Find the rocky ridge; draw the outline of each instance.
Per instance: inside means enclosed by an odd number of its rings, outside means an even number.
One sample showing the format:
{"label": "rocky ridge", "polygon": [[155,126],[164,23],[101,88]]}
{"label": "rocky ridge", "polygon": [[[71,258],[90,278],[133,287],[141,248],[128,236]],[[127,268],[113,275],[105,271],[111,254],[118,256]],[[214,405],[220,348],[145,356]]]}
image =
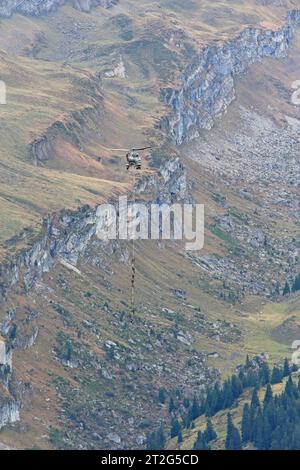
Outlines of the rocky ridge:
{"label": "rocky ridge", "polygon": [[[75,211],[65,211],[57,215],[52,215],[44,220],[43,229],[43,235],[32,245],[31,249],[17,256],[15,260],[5,265],[1,265],[0,274],[0,291],[2,298],[6,296],[8,290],[21,280],[23,281],[26,289],[30,289],[41,277],[43,273],[48,272],[57,260],[64,260],[75,266],[80,256],[83,255],[89,243],[96,233],[96,227],[99,222],[96,214],[97,208],[93,209],[88,206],[84,206]],[[162,164],[156,176],[145,179],[137,184],[136,194],[145,193],[155,190],[155,199],[162,198],[166,195],[174,200],[183,200],[187,193],[186,174],[185,169],[178,159],[173,157]]]}
{"label": "rocky ridge", "polygon": [[0,335],[0,429],[4,426],[9,423],[13,423],[19,420],[20,404],[14,392],[13,386],[12,373],[12,351],[11,347],[5,339]]}
{"label": "rocky ridge", "polygon": [[2,0],[0,7],[0,17],[4,17],[8,18],[14,13],[19,13],[27,15],[39,16],[45,14],[55,11],[59,6],[69,3],[75,8],[80,11],[89,12],[92,8],[97,6],[101,6],[105,8],[109,8],[116,4],[119,0]]}
{"label": "rocky ridge", "polygon": [[161,126],[172,140],[178,145],[198,137],[200,129],[211,129],[215,121],[226,113],[229,105],[235,98],[235,77],[245,72],[248,66],[267,57],[281,58],[285,56],[292,42],[295,27],[300,23],[300,10],[289,11],[286,25],[278,30],[271,30],[251,27],[245,29],[236,37],[220,46],[207,46],[194,59],[181,76],[181,85],[179,89],[168,88],[161,91],[165,101],[172,109],[170,115],[162,119]]}

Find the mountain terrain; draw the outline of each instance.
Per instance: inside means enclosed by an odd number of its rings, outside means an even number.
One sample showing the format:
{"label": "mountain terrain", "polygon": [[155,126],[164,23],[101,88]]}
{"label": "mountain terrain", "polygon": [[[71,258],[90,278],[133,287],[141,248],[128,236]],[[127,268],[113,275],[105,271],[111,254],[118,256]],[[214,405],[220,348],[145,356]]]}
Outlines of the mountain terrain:
{"label": "mountain terrain", "polygon": [[[215,383],[229,376],[246,357],[263,354],[272,365],[291,355],[292,341],[300,339],[299,302],[299,149],[300,107],[292,103],[293,83],[300,79],[300,1],[176,1],[110,1],[4,0],[0,6],[0,78],[6,85],[6,105],[0,105],[0,228],[0,443],[7,448],[118,449],[145,448],[148,433],[163,425],[168,433],[170,423],[168,404],[172,396],[188,399],[204,395]],[[186,252],[184,241],[136,241],[136,313],[131,314],[131,243],[124,241],[104,242],[97,239],[95,210],[100,203],[116,201],[119,195],[128,195],[130,201],[193,202],[205,204],[205,247],[200,252]],[[124,159],[116,149],[146,145],[153,147],[145,157],[141,174],[126,171]]]}

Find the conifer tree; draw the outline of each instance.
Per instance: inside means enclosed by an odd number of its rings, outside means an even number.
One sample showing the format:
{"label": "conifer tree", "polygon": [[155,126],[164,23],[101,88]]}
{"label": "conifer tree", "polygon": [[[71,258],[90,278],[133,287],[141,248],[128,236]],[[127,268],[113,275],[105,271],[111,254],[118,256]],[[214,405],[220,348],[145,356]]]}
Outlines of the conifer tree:
{"label": "conifer tree", "polygon": [[193,449],[196,450],[210,450],[210,449],[205,439],[204,435],[200,432],[198,432],[198,436],[196,441],[195,441]]}
{"label": "conifer tree", "polygon": [[292,291],[295,292],[300,290],[300,272],[296,277],[293,283],[292,287]]}
{"label": "conifer tree", "polygon": [[276,384],[281,382],[282,380],[282,374],[280,370],[277,366],[274,366],[272,371],[271,380],[271,384]]}
{"label": "conifer tree", "polygon": [[235,375],[234,374],[231,378],[231,388],[233,399],[234,399],[238,398],[241,394],[243,390],[243,388],[240,379]]}
{"label": "conifer tree", "polygon": [[272,440],[272,435],[273,429],[269,420],[267,414],[264,410],[263,415],[263,423],[262,442],[262,448],[266,450],[270,449]]}
{"label": "conifer tree", "polygon": [[247,369],[251,366],[251,362],[249,358],[249,356],[247,353],[245,365],[246,369]]}
{"label": "conifer tree", "polygon": [[290,372],[289,363],[287,358],[286,357],[284,361],[283,372],[283,377],[285,377],[289,376]]}
{"label": "conifer tree", "polygon": [[201,412],[200,413],[200,408],[199,403],[196,396],[195,395],[193,401],[192,406],[190,412],[190,416],[192,421],[200,416]]}
{"label": "conifer tree", "polygon": [[282,294],[284,296],[288,296],[290,293],[291,292],[290,287],[288,282],[286,281]]}
{"label": "conifer tree", "polygon": [[225,446],[226,450],[241,450],[242,448],[242,442],[241,437],[239,431],[234,425],[232,419],[232,417],[230,413],[228,413],[227,418],[227,432]]}
{"label": "conifer tree", "polygon": [[169,411],[170,415],[175,409],[175,405],[174,402],[173,397],[171,397],[169,403]]}
{"label": "conifer tree", "polygon": [[160,427],[158,430],[148,434],[147,437],[146,446],[148,450],[163,450],[165,446],[166,439],[164,433],[163,427],[162,423]]}
{"label": "conifer tree", "polygon": [[187,409],[189,408],[190,404],[190,400],[188,398],[184,398],[183,402],[183,406]]}
{"label": "conifer tree", "polygon": [[269,404],[273,397],[273,395],[272,388],[270,384],[268,384],[266,390],[264,398],[264,405],[265,405]]}
{"label": "conifer tree", "polygon": [[259,399],[258,396],[258,391],[256,387],[253,390],[251,401],[251,408],[255,409],[259,407],[260,405]]}
{"label": "conifer tree", "polygon": [[171,423],[171,438],[178,436],[179,432],[181,428],[179,421],[175,418],[174,418]]}
{"label": "conifer tree", "polygon": [[261,385],[265,385],[269,383],[270,381],[270,370],[268,364],[265,362],[264,362],[261,367],[260,373],[261,381]]}
{"label": "conifer tree", "polygon": [[290,375],[289,377],[285,387],[285,394],[289,396],[290,398],[296,391],[296,390],[292,379]]}
{"label": "conifer tree", "polygon": [[241,450],[242,448],[242,442],[239,430],[235,427],[234,426],[233,433],[232,446],[232,450]]}
{"label": "conifer tree", "polygon": [[160,403],[163,404],[166,402],[166,390],[164,388],[160,388],[159,392],[158,397]]}
{"label": "conifer tree", "polygon": [[205,430],[203,434],[205,441],[208,443],[216,439],[217,437],[217,435],[213,427],[212,423],[210,419],[207,420],[207,425]]}
{"label": "conifer tree", "polygon": [[248,403],[247,402],[244,406],[243,410],[243,414],[241,427],[242,439],[243,442],[247,442],[250,441],[251,437],[251,419],[250,408]]}
{"label": "conifer tree", "polygon": [[226,450],[228,450],[232,447],[231,446],[233,435],[233,429],[234,427],[231,414],[229,412],[227,415],[227,429],[225,446]]}
{"label": "conifer tree", "polygon": [[262,449],[264,448],[263,429],[263,418],[261,410],[259,408],[256,418],[254,422],[253,430],[253,434],[252,438],[255,445],[258,449]]}
{"label": "conifer tree", "polygon": [[282,434],[280,428],[276,428],[272,435],[270,450],[280,450],[282,449],[281,445],[282,441]]}
{"label": "conifer tree", "polygon": [[164,432],[163,424],[161,423],[160,427],[157,433],[157,436],[158,450],[160,450],[164,449],[166,441],[166,440]]}
{"label": "conifer tree", "polygon": [[233,398],[231,382],[230,380],[227,380],[224,385],[223,394],[224,392],[224,402],[223,404],[224,408],[228,408],[233,404],[234,398]]}

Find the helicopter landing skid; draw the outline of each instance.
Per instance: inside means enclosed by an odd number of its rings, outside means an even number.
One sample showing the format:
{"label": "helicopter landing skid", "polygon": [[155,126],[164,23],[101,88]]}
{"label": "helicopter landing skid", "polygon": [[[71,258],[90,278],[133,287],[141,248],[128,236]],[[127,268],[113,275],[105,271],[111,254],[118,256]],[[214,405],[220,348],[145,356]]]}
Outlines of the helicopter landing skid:
{"label": "helicopter landing skid", "polygon": [[126,164],[126,169],[129,170],[129,168],[133,167],[134,168],[137,170],[141,170],[141,165],[130,164]]}

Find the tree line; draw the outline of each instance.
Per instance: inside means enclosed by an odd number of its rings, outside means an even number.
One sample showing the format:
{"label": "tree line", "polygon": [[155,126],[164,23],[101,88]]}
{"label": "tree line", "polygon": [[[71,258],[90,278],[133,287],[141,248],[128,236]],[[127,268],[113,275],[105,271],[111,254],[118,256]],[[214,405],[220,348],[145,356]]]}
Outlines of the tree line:
{"label": "tree line", "polygon": [[[210,418],[220,411],[231,408],[246,389],[253,388],[251,404],[245,405],[241,430],[234,425],[231,414],[228,414],[227,423],[227,435],[225,449],[240,449],[248,442],[252,442],[258,449],[257,445],[264,438],[267,446],[267,434],[272,428],[271,436],[274,429],[274,413],[280,412],[280,416],[283,415],[282,404],[279,397],[270,398],[271,384],[280,383],[284,377],[290,376],[292,371],[297,370],[296,365],[290,369],[287,358],[282,366],[274,366],[271,371],[266,361],[258,357],[251,360],[247,356],[245,364],[239,366],[236,373],[222,383],[216,383],[207,393],[205,397],[200,398],[195,395],[192,400],[185,398],[180,402],[171,396],[168,406],[171,416],[170,433],[166,433],[162,424],[159,429],[147,434],[147,449],[155,450],[164,448],[167,438],[176,438],[179,445],[183,440],[182,434],[183,430],[194,426],[194,421],[201,416],[207,416],[207,422],[205,431],[199,432],[193,448],[199,450],[209,450],[211,442],[217,438]],[[268,421],[264,414],[265,406],[260,406],[258,398],[258,389],[267,386],[264,404],[271,403],[267,409],[269,417],[272,408],[272,418]],[[167,393],[162,388],[159,393],[159,402],[167,404]],[[268,437],[269,446],[274,446],[273,437]],[[263,438],[261,438],[261,422],[264,426]],[[291,431],[297,435],[297,424]],[[299,402],[299,416],[300,414],[300,400]],[[251,431],[247,433],[247,426]],[[286,435],[290,436],[286,429]]]}
{"label": "tree line", "polygon": [[295,278],[291,285],[290,285],[288,281],[286,281],[283,289],[282,294],[283,296],[287,296],[291,293],[294,293],[300,290],[300,272]]}
{"label": "tree line", "polygon": [[268,383],[263,401],[261,404],[258,398],[256,389],[254,389],[251,404],[244,405],[241,427],[241,438],[242,444],[252,443],[256,449],[263,450],[300,450],[300,379],[297,384],[293,382],[291,374],[288,379],[283,392],[279,395],[273,396],[271,385]]}

